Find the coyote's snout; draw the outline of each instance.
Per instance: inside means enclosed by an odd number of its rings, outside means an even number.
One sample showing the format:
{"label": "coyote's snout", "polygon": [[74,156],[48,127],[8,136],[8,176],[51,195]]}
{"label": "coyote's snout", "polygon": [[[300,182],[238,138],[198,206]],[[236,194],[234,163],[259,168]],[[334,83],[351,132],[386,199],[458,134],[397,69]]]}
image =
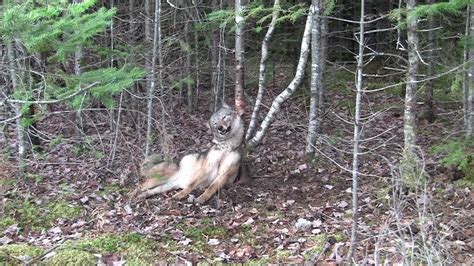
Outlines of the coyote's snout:
{"label": "coyote's snout", "polygon": [[242,143],[244,135],[244,122],[236,111],[225,105],[211,116],[209,123],[213,136],[213,141],[214,145],[204,154],[190,154],[183,157],[178,165],[166,162],[160,162],[154,157],[148,157],[142,165],[141,175],[147,178],[145,181],[138,189],[137,193],[139,198],[144,198],[156,194],[178,189],[183,189],[172,197],[180,199],[187,197],[190,192],[197,188],[205,188],[204,193],[198,197],[196,201],[201,204],[208,200],[221,188],[225,185],[233,182],[238,174],[241,160],[241,154],[239,149]]}

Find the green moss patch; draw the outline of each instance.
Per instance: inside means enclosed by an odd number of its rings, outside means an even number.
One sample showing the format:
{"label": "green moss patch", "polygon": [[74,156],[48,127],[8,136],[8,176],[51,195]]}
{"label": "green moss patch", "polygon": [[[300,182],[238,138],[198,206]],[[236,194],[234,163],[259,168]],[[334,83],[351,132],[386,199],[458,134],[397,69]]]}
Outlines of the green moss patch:
{"label": "green moss patch", "polygon": [[[54,255],[42,261],[47,265],[93,265],[97,264],[98,258],[95,254],[100,254],[103,256],[111,254],[119,254],[122,260],[126,260],[128,265],[151,265],[156,259],[156,254],[157,246],[155,242],[135,233],[130,234],[116,235],[106,235],[78,240],[67,241],[60,247],[54,251]],[[20,264],[44,254],[44,249],[22,244],[12,245],[0,246],[0,264],[15,265]]]}
{"label": "green moss patch", "polygon": [[14,218],[7,216],[0,219],[0,231],[2,232],[9,227],[17,222]]}
{"label": "green moss patch", "polygon": [[44,253],[44,249],[27,245],[28,244],[13,244],[7,245],[0,246],[0,265],[20,265],[27,261],[39,256]]}
{"label": "green moss patch", "polygon": [[129,233],[131,234],[117,235],[107,235],[75,241],[66,242],[66,246],[70,249],[86,250],[92,253],[96,253],[105,255],[114,253],[121,254],[126,261],[128,265],[147,265],[153,262],[155,257],[155,251],[157,247],[155,242],[135,233]]}
{"label": "green moss patch", "polygon": [[347,240],[347,236],[342,233],[338,232],[332,235],[324,234],[320,234],[310,238],[307,243],[307,245],[311,246],[311,248],[307,250],[304,254],[305,259],[309,259],[313,257],[318,254],[320,254],[323,252],[325,244],[329,241],[330,238],[332,238],[332,241],[338,242],[342,242]]}
{"label": "green moss patch", "polygon": [[97,258],[92,254],[86,251],[71,249],[62,249],[57,251],[55,255],[45,260],[46,264],[51,266],[74,265],[97,265]]}
{"label": "green moss patch", "polygon": [[179,224],[175,227],[184,232],[184,236],[192,240],[190,248],[195,252],[200,253],[206,253],[211,251],[211,250],[207,242],[210,239],[217,239],[221,240],[229,238],[230,234],[227,229],[213,225],[211,219],[203,219],[199,225]]}
{"label": "green moss patch", "polygon": [[[39,230],[46,229],[52,226],[56,220],[60,218],[65,219],[72,219],[79,216],[81,212],[80,207],[71,205],[64,201],[56,201],[43,205],[34,203],[28,200],[21,201],[19,200],[15,200],[9,201],[5,204],[5,217],[0,222],[0,228],[3,226],[8,226],[14,223],[18,223],[21,228],[30,228],[34,230]],[[12,217],[17,217],[17,219],[13,219]]]}

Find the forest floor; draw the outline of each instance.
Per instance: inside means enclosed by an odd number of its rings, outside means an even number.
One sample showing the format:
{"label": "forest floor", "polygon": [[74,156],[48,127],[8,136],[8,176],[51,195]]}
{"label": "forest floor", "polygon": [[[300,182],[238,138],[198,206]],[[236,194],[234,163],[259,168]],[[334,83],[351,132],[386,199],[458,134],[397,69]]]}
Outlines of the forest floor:
{"label": "forest floor", "polygon": [[[85,150],[79,151],[69,132],[72,127],[67,115],[52,115],[45,118],[38,127],[47,139],[45,149],[32,157],[25,178],[19,179],[7,153],[2,155],[0,166],[1,187],[0,262],[61,265],[65,263],[90,264],[98,262],[109,265],[131,264],[140,265],[152,263],[243,262],[251,264],[284,263],[307,263],[334,264],[341,263],[348,250],[351,224],[351,174],[352,154],[351,150],[352,126],[342,121],[351,119],[353,108],[353,92],[345,87],[351,84],[338,83],[329,89],[327,112],[317,162],[307,162],[304,157],[307,111],[304,92],[297,94],[285,105],[270,129],[264,142],[248,159],[253,180],[250,184],[224,189],[205,206],[171,200],[169,193],[138,202],[128,196],[140,180],[136,177],[137,166],[142,160],[143,134],[125,122],[121,126],[117,146],[113,143],[116,131],[110,130],[107,112],[86,112],[88,142]],[[403,141],[403,101],[399,96],[384,91],[364,100],[364,114],[377,113],[364,127],[364,138],[376,137],[363,143],[364,154],[361,159],[359,243],[355,259],[362,264],[426,262],[473,264],[474,245],[473,208],[474,193],[472,183],[454,180],[459,178],[457,170],[439,165],[439,156],[430,153],[431,147],[460,130],[461,114],[453,107],[437,106],[438,120],[431,124],[419,119],[419,143],[424,155],[423,168],[429,176],[424,186],[399,198],[393,196],[393,185],[398,173],[397,165]],[[168,149],[168,153],[177,157],[209,147],[210,133],[205,125],[210,113],[204,103],[193,115],[184,108],[170,108],[170,122],[167,128],[168,139],[165,146],[157,144],[153,148],[158,152]],[[282,88],[269,88],[269,93],[272,99]],[[110,152],[115,145],[116,150],[113,162]],[[0,143],[4,148],[15,143]]]}

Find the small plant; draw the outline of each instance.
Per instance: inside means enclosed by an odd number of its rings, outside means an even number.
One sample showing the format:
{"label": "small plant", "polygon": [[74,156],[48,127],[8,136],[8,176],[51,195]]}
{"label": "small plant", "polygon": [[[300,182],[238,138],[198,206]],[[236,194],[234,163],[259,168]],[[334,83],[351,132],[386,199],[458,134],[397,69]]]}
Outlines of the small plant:
{"label": "small plant", "polygon": [[446,166],[454,166],[465,174],[466,179],[470,180],[474,179],[474,142],[474,138],[458,138],[456,139],[451,139],[433,147],[432,151],[437,154],[442,154],[443,158],[441,159],[441,163]]}
{"label": "small plant", "polygon": [[49,143],[50,148],[56,147],[57,146],[61,144],[62,142],[62,137],[60,136],[56,138],[50,140],[50,145]]}
{"label": "small plant", "polygon": [[43,181],[44,179],[44,177],[40,175],[32,173],[27,173],[26,176],[26,178],[30,180],[34,180],[35,183],[39,183]]}

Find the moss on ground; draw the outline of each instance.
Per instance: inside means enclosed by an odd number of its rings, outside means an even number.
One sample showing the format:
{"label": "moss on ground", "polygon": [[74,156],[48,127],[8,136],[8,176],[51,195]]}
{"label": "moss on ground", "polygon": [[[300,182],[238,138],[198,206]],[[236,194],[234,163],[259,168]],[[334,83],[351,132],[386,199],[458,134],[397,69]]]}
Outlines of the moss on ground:
{"label": "moss on ground", "polygon": [[154,251],[157,247],[155,242],[135,233],[129,233],[131,234],[117,235],[105,235],[93,238],[84,239],[75,241],[70,241],[65,244],[71,249],[86,250],[95,253],[104,254],[117,253],[122,255],[127,262],[128,265],[146,265],[150,264],[154,261],[155,253]]}
{"label": "moss on ground", "polygon": [[9,216],[5,216],[7,217],[2,217],[0,220],[0,231],[2,232],[12,225],[18,222],[13,218]]}
{"label": "moss on ground", "polygon": [[[221,227],[213,225],[212,219],[205,219],[201,221],[200,225],[193,225],[182,223],[176,225],[176,228],[184,232],[184,236],[192,240],[190,247],[193,252],[200,253],[206,253],[212,251],[207,243],[209,239],[216,239],[220,240],[225,239],[230,237],[230,234],[226,228]],[[173,246],[177,243],[173,240],[169,240],[167,244]]]}
{"label": "moss on ground", "polygon": [[[54,255],[42,261],[47,265],[95,265],[99,259],[93,254],[99,254],[103,255],[112,254],[119,254],[127,263],[127,265],[152,265],[156,260],[156,253],[157,245],[154,241],[147,239],[140,235],[135,233],[119,235],[106,235],[78,240],[74,240],[66,241],[61,247],[54,251]],[[22,264],[27,261],[44,254],[45,250],[41,248],[35,247],[25,244],[13,244],[11,245],[0,246],[0,264],[15,265]]]}
{"label": "moss on ground", "polygon": [[46,264],[51,266],[74,265],[97,265],[97,257],[90,253],[86,251],[74,249],[62,249],[57,251],[55,255],[45,260]]}
{"label": "moss on ground", "polygon": [[335,242],[343,242],[347,240],[347,236],[341,232],[337,232],[331,235],[325,234],[321,234],[314,236],[309,239],[308,238],[307,245],[311,245],[311,248],[307,250],[304,254],[305,259],[307,259],[307,260],[312,258],[316,255],[320,254],[324,251],[324,247],[331,237]]}
{"label": "moss on ground", "polygon": [[473,191],[474,187],[474,169],[472,169],[471,168],[469,177],[467,176],[459,180],[455,181],[455,185],[458,187],[462,188],[466,188],[466,187]]}
{"label": "moss on ground", "polygon": [[0,246],[0,265],[21,265],[30,260],[44,253],[44,249],[36,247],[31,246],[26,244],[12,244],[10,245],[6,245]]}
{"label": "moss on ground", "polygon": [[0,228],[16,223],[18,223],[21,228],[30,228],[33,230],[37,231],[50,228],[58,218],[67,219],[73,219],[79,216],[81,212],[80,207],[71,205],[62,200],[51,202],[45,205],[42,205],[34,203],[29,200],[14,200],[6,202],[5,206],[5,216],[0,221]]}

